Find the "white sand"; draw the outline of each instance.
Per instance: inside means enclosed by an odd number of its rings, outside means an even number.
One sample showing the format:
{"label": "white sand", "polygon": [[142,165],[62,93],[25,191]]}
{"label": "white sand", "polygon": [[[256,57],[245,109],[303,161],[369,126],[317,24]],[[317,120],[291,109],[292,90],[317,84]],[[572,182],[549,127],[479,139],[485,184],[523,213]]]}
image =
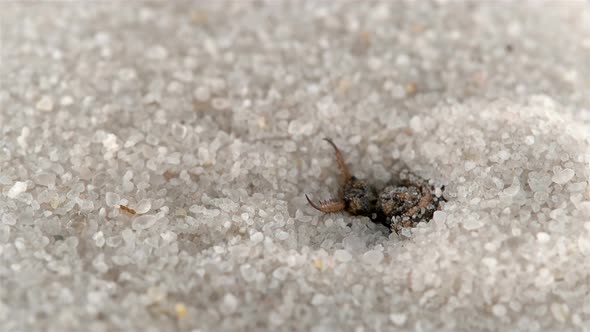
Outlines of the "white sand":
{"label": "white sand", "polygon": [[[339,1],[278,3],[237,1],[216,3],[81,2],[2,3],[0,34],[0,331],[251,331],[255,330],[348,331],[472,331],[477,330],[590,331],[590,12],[587,2],[556,2],[528,7],[491,2],[464,4]],[[430,221],[401,238],[363,218],[343,214],[323,215],[306,205],[305,192],[317,199],[336,195],[340,179],[331,148],[321,138],[331,137],[341,148],[353,173],[383,185],[405,164],[416,173],[446,187],[447,205]],[[137,210],[135,217],[118,209],[119,204]]]}

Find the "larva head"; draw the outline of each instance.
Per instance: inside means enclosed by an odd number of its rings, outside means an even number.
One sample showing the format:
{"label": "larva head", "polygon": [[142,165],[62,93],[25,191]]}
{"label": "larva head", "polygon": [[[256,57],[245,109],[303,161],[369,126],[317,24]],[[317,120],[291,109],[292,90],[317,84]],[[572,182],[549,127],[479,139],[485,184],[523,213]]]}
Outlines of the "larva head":
{"label": "larva head", "polygon": [[352,175],[349,180],[344,185],[342,191],[342,196],[345,206],[346,211],[353,215],[359,215],[371,217],[376,212],[378,199],[377,195],[373,187],[368,185],[365,181],[357,179]]}

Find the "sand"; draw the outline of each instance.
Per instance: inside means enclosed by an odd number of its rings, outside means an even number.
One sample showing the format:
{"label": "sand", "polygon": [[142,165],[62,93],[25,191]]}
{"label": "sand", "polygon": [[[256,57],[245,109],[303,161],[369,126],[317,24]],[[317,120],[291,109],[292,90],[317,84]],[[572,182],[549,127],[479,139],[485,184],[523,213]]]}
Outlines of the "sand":
{"label": "sand", "polygon": [[[29,2],[3,2],[0,21],[0,331],[590,331],[590,10],[587,2],[507,3],[310,1],[284,2]],[[326,136],[338,144],[353,175],[382,187],[406,168],[444,190],[445,204],[429,222],[397,235],[363,217],[320,213],[306,204],[305,193],[318,200],[336,196],[342,180]]]}

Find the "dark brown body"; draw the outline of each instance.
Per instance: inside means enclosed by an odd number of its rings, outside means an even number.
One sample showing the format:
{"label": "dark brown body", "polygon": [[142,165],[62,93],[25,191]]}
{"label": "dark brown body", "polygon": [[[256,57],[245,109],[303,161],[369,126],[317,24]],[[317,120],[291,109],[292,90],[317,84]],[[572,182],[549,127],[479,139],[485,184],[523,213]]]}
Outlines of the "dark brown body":
{"label": "dark brown body", "polygon": [[397,233],[403,228],[414,227],[420,222],[428,222],[432,217],[434,212],[439,208],[441,200],[433,195],[428,185],[424,183],[414,176],[414,182],[408,180],[404,180],[397,184],[389,185],[378,192],[364,181],[352,177],[343,187],[343,199],[345,203],[345,210],[352,215],[359,215],[368,217],[375,222],[384,224]]}
{"label": "dark brown body", "polygon": [[365,181],[350,175],[343,161],[341,153],[331,140],[325,139],[335,148],[339,166],[345,179],[341,189],[340,199],[321,202],[318,207],[308,198],[308,202],[315,208],[323,212],[336,212],[344,210],[353,215],[365,216],[377,223],[383,224],[398,234],[403,228],[415,227],[419,222],[429,222],[435,211],[440,208],[440,204],[444,199],[433,194],[431,187],[427,182],[407,171],[403,172],[399,175],[399,180],[386,186],[379,191]]}

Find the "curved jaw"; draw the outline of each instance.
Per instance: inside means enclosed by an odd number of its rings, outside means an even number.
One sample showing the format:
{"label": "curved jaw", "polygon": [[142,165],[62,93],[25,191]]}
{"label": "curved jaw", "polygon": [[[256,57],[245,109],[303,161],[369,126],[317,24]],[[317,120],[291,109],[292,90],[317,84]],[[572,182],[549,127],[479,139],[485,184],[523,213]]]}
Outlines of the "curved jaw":
{"label": "curved jaw", "polygon": [[[341,187],[340,194],[340,199],[338,200],[331,199],[326,201],[319,201],[319,205],[317,205],[311,201],[309,197],[305,195],[308,202],[312,207],[319,211],[326,213],[330,213],[342,211],[346,208],[346,204],[343,199],[342,189]],[[332,140],[328,138],[324,138],[334,149],[339,169],[344,179],[344,183],[348,183],[352,177],[345,163],[341,152],[336,145]]]}
{"label": "curved jaw", "polygon": [[328,142],[334,148],[338,165],[339,168],[344,178],[345,183],[349,181],[351,177],[349,170],[344,161],[342,154],[338,148],[332,140],[328,138],[324,138],[324,140]]}
{"label": "curved jaw", "polygon": [[344,210],[346,204],[342,201],[329,200],[327,201],[321,201],[319,202],[319,206],[313,203],[310,199],[307,194],[305,196],[309,204],[315,209],[325,213],[329,213],[338,212]]}

